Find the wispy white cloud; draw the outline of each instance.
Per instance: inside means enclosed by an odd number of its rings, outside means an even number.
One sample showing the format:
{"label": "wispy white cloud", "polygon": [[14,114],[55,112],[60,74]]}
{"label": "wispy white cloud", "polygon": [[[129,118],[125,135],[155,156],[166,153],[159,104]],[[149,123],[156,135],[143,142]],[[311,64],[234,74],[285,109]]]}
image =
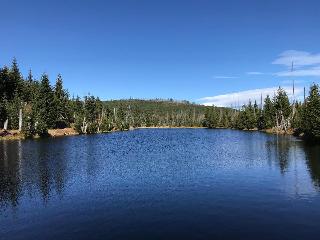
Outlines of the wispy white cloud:
{"label": "wispy white cloud", "polygon": [[262,75],[265,73],[254,71],[250,72],[247,72],[248,75]]}
{"label": "wispy white cloud", "polygon": [[219,79],[232,79],[237,78],[239,77],[233,76],[221,76],[217,75],[219,76],[215,76],[212,78]]}
{"label": "wispy white cloud", "polygon": [[273,61],[272,64],[285,65],[283,66],[291,67],[293,61],[295,67],[309,66],[316,65],[320,64],[320,53],[318,54],[314,54],[304,51],[290,50],[289,50],[282,52],[278,57],[278,58]]}
{"label": "wispy white cloud", "polygon": [[[268,95],[273,96],[276,92],[278,89],[278,87],[272,87],[268,88],[256,89],[250,90],[237,92],[220,95],[198,99],[198,102],[204,105],[209,106],[213,106],[211,105],[222,107],[241,106],[248,103],[249,100],[253,101],[251,102],[257,101],[259,104],[261,97],[261,93],[263,98],[263,99]],[[292,88],[291,86],[287,86],[282,88],[288,93],[289,97],[292,97]],[[302,94],[304,88],[296,87],[295,92],[296,97],[297,97]]]}
{"label": "wispy white cloud", "polygon": [[306,68],[295,70],[293,71],[289,71],[289,70],[276,73],[275,75],[277,76],[284,77],[290,76],[299,77],[309,76],[316,77],[320,76],[320,65],[318,66],[317,66]]}
{"label": "wispy white cloud", "polygon": [[[281,65],[286,67],[285,71],[278,72],[274,74],[275,76],[284,77],[292,76],[297,77],[316,77],[320,76],[320,53],[318,53],[314,54],[309,52],[303,51],[289,50],[280,54],[277,59],[276,59],[271,63],[274,64]],[[294,67],[293,71],[290,69],[292,65],[292,62]]]}

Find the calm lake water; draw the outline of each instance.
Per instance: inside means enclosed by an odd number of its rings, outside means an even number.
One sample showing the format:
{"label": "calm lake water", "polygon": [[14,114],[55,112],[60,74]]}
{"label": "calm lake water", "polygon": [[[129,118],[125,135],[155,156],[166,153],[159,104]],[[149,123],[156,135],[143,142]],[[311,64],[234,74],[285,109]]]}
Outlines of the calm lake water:
{"label": "calm lake water", "polygon": [[292,137],[269,135],[262,133],[230,130],[188,129],[141,129],[127,132],[37,140],[17,141],[0,141],[0,239],[191,239],[289,239],[319,239],[320,233],[320,146],[308,146]]}

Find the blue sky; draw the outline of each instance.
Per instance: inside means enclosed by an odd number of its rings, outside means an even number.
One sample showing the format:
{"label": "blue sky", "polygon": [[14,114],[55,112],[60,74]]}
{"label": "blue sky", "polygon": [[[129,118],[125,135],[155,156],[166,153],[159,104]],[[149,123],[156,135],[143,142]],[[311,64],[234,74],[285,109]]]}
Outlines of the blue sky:
{"label": "blue sky", "polygon": [[[245,101],[256,98],[262,91],[264,95],[273,91],[278,86],[289,87],[293,78],[297,82],[297,94],[301,94],[301,87],[320,80],[320,13],[320,1],[271,0],[267,1],[248,0],[228,1],[206,1],[202,0],[160,1],[120,1],[27,1],[1,0],[0,65],[9,64],[13,57],[17,58],[24,76],[30,67],[37,78],[44,72],[48,73],[51,81],[54,82],[57,74],[61,72],[66,87],[71,94],[82,96],[88,93],[98,96],[102,99],[139,98],[167,98],[184,99],[206,104],[229,105],[233,102]],[[288,72],[292,59],[295,63],[294,73]]]}

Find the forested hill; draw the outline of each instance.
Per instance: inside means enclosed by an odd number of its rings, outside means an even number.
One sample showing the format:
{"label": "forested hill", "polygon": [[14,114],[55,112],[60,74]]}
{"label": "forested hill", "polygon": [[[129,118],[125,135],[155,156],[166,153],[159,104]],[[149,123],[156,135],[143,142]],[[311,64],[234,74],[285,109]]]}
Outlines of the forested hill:
{"label": "forested hill", "polygon": [[202,105],[191,103],[187,101],[178,101],[170,99],[169,100],[159,99],[141,100],[143,99],[126,99],[124,100],[117,100],[105,101],[104,103],[107,109],[111,109],[112,111],[116,111],[119,109],[125,109],[126,114],[128,118],[129,124],[131,126],[190,126],[202,126],[205,114],[206,107]]}

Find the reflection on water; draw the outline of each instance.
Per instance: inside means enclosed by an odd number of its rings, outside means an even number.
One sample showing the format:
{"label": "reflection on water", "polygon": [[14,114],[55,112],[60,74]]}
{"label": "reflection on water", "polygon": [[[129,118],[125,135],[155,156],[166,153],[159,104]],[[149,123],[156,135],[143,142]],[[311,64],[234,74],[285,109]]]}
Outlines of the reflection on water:
{"label": "reflection on water", "polygon": [[14,207],[18,205],[18,200],[20,196],[21,192],[21,175],[20,177],[21,169],[21,156],[19,147],[20,143],[15,142],[13,145],[5,141],[0,144],[0,152],[1,159],[0,172],[0,197],[1,205],[5,205],[9,203]]}
{"label": "reflection on water", "polygon": [[315,186],[319,189],[320,185],[320,148],[319,146],[305,145],[304,148],[306,159],[306,163],[308,167],[309,172]]}
{"label": "reflection on water", "polygon": [[[204,224],[209,218],[204,214],[210,214],[224,220],[226,212],[236,204],[245,212],[252,212],[251,205],[259,208],[262,203],[264,208],[276,214],[283,209],[282,203],[288,196],[299,205],[302,198],[312,202],[312,197],[319,196],[320,182],[320,147],[308,145],[292,137],[270,135],[254,132],[246,132],[227,130],[184,129],[176,130],[163,130],[141,130],[103,135],[83,136],[31,141],[0,141],[0,231],[6,232],[6,219],[10,219],[15,215],[26,220],[19,230],[26,226],[33,230],[33,225],[27,225],[33,218],[30,214],[36,210],[46,216],[54,216],[63,208],[64,213],[72,211],[72,205],[80,205],[89,217],[93,206],[100,207],[100,212],[109,211],[111,222],[122,217],[117,209],[127,206],[130,212],[153,205],[152,211],[158,211],[162,217],[158,217],[158,221],[167,223],[174,220],[162,219],[170,216],[175,219],[184,216],[182,212],[188,211],[182,200],[189,206],[200,206],[199,224]],[[144,217],[147,222],[154,218],[145,213]],[[275,219],[271,218],[265,224],[274,224]],[[261,220],[261,215],[256,214],[252,219]],[[100,216],[104,222],[106,217],[95,213],[95,217]],[[117,206],[109,210],[115,202],[119,202]],[[170,206],[170,202],[180,202],[174,205]],[[238,212],[238,217],[243,217],[242,212]],[[18,230],[12,227],[11,232]],[[220,213],[218,209],[226,209]],[[241,223],[233,223],[235,227]],[[167,208],[169,212],[162,213]],[[45,208],[50,209],[50,214]]]}
{"label": "reflection on water", "polygon": [[280,136],[273,136],[275,137],[271,140],[266,142],[266,147],[268,152],[268,156],[269,160],[272,159],[277,162],[278,162],[281,173],[284,174],[286,171],[288,167],[289,163],[289,161],[294,159],[288,154],[290,154],[297,149],[295,149],[296,142],[288,140],[286,137]]}
{"label": "reflection on water", "polygon": [[48,201],[53,190],[55,194],[62,196],[67,176],[66,167],[67,161],[65,153],[68,146],[61,144],[58,149],[53,149],[45,139],[44,142],[37,142],[25,141],[27,142],[15,141],[11,142],[7,141],[3,141],[0,145],[0,196],[2,206],[11,205],[13,208],[17,206],[22,195],[26,195],[31,198],[40,194],[44,203]]}
{"label": "reflection on water", "polygon": [[[34,196],[40,193],[44,203],[48,201],[52,192],[61,197],[63,196],[63,191],[67,183],[68,173],[73,169],[68,169],[68,159],[70,156],[70,152],[73,152],[73,158],[77,159],[84,158],[86,163],[86,177],[94,181],[96,175],[99,171],[101,162],[97,153],[100,145],[95,138],[86,138],[81,140],[81,146],[76,141],[75,146],[69,146],[67,141],[60,139],[56,144],[54,140],[28,141],[4,141],[0,143],[0,201],[2,206],[10,204],[13,208],[19,204],[19,198],[24,194],[30,197]],[[266,157],[266,161],[275,163],[278,167],[281,174],[285,174],[291,164],[294,171],[298,160],[302,164],[304,159],[315,189],[319,189],[320,183],[320,147],[316,145],[311,146],[287,136],[269,136],[265,139]],[[263,152],[262,146],[259,141],[255,141],[256,136],[253,135],[246,139],[251,152],[256,151]],[[218,150],[220,146],[215,146]],[[69,149],[74,147],[79,149]],[[116,152],[116,149],[111,150]]]}

